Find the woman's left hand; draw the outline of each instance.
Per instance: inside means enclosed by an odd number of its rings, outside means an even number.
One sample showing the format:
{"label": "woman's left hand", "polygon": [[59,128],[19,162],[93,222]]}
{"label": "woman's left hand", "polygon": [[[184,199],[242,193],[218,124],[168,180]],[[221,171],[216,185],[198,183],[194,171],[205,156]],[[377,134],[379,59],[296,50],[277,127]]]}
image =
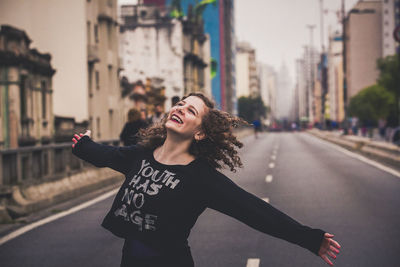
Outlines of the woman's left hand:
{"label": "woman's left hand", "polygon": [[331,266],[333,266],[333,264],[329,258],[328,259],[328,255],[334,259],[336,259],[336,254],[338,254],[341,247],[338,242],[332,239],[334,235],[327,233],[324,234],[324,238],[323,240],[320,248],[318,254],[323,260]]}

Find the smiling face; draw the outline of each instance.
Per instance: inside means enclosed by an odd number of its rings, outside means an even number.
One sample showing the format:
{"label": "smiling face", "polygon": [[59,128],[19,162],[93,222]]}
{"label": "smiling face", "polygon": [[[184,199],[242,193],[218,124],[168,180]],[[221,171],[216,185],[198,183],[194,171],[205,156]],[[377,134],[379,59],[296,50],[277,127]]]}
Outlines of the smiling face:
{"label": "smiling face", "polygon": [[195,139],[200,140],[205,137],[201,129],[202,118],[206,114],[208,109],[204,103],[203,100],[198,97],[194,96],[190,96],[180,101],[173,107],[169,113],[167,121],[165,125],[167,131],[171,131],[181,136],[185,139]]}

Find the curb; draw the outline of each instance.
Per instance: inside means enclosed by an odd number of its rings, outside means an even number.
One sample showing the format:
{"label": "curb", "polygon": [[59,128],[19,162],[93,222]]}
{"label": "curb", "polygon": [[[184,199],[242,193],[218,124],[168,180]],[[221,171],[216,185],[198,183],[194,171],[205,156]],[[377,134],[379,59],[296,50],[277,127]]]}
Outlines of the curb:
{"label": "curb", "polygon": [[393,144],[382,143],[374,141],[372,141],[368,138],[355,136],[342,136],[338,137],[333,134],[328,132],[324,132],[316,129],[308,130],[307,133],[319,138],[338,145],[347,149],[353,152],[357,153],[374,160],[378,161],[396,169],[400,169],[400,148]]}

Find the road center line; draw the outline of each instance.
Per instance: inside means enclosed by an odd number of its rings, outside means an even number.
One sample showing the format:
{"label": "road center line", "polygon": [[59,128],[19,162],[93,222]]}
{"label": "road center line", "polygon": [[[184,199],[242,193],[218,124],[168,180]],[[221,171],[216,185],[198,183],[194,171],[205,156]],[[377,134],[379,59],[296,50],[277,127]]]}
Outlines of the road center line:
{"label": "road center line", "polygon": [[272,160],[276,160],[276,155],[272,155],[271,158]]}
{"label": "road center line", "polygon": [[267,175],[265,179],[266,182],[268,183],[272,182],[273,178],[273,176],[271,175]]}
{"label": "road center line", "polygon": [[272,162],[270,163],[269,164],[269,168],[274,168],[275,166],[276,165]]}
{"label": "road center line", "polygon": [[4,237],[0,238],[0,246],[5,243],[23,234],[40,226],[58,219],[76,212],[90,206],[95,204],[103,200],[115,195],[118,191],[118,189],[115,189],[87,202],[84,203],[59,213],[48,217],[23,227],[15,231],[10,233]]}
{"label": "road center line", "polygon": [[260,261],[260,259],[256,258],[249,258],[247,261],[247,263],[246,267],[259,267]]}

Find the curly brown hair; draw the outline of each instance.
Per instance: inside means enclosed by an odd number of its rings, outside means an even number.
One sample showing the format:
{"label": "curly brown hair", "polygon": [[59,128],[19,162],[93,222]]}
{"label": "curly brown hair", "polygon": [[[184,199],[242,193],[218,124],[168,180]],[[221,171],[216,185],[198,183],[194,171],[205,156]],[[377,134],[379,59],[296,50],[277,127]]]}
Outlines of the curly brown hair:
{"label": "curly brown hair", "polygon": [[[190,94],[182,98],[182,100],[190,96],[195,96],[201,99],[208,108],[208,110],[202,119],[201,128],[205,134],[205,138],[199,141],[193,140],[188,152],[197,158],[205,159],[212,167],[220,169],[225,166],[229,167],[231,171],[235,172],[237,167],[242,167],[243,165],[238,154],[237,148],[241,148],[243,145],[236,137],[233,133],[233,129],[241,124],[248,124],[240,118],[223,111],[214,108],[214,103],[202,93],[190,93]],[[166,138],[166,129],[165,124],[167,120],[167,115],[161,122],[146,129],[142,129],[140,132],[140,139],[139,144],[150,149],[154,149],[162,145]]]}

